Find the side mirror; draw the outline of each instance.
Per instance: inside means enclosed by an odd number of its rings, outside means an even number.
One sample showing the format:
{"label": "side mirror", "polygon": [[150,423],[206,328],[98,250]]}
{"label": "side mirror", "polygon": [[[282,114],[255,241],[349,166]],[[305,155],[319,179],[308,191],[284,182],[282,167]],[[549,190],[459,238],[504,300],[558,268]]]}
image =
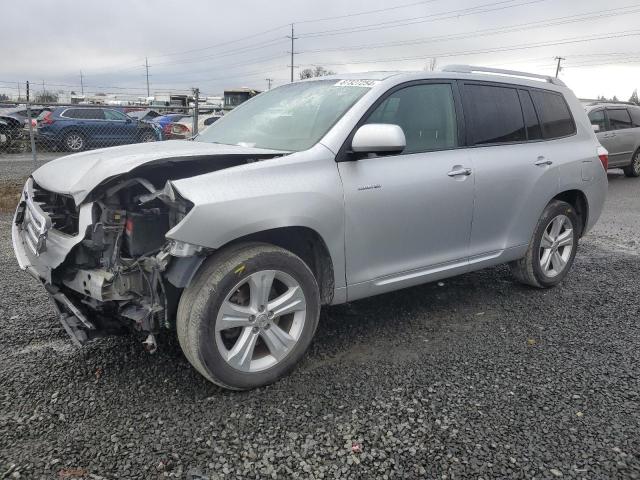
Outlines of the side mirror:
{"label": "side mirror", "polygon": [[126,121],[126,123],[132,123],[132,119],[131,118],[127,118]]}
{"label": "side mirror", "polygon": [[406,139],[402,128],[397,125],[391,124],[368,124],[360,127],[356,132],[353,138],[351,146],[351,150],[356,153],[400,153],[406,148]]}
{"label": "side mirror", "polygon": [[600,131],[600,126],[596,124],[592,124],[592,128],[595,133],[596,131],[596,133]]}

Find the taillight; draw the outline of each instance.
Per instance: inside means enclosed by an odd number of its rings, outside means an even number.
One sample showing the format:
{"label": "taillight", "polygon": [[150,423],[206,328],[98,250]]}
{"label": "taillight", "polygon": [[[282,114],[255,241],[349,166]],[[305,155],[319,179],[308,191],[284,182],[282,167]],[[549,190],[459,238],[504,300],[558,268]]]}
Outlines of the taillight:
{"label": "taillight", "polygon": [[48,125],[55,123],[52,117],[52,112],[47,112],[41,121],[41,124]]}
{"label": "taillight", "polygon": [[180,124],[174,124],[172,128],[172,133],[177,134],[184,134],[190,132],[189,128],[184,125]]}
{"label": "taillight", "polygon": [[607,171],[608,167],[608,152],[605,148],[601,146],[597,148],[597,153],[600,160],[605,171]]}

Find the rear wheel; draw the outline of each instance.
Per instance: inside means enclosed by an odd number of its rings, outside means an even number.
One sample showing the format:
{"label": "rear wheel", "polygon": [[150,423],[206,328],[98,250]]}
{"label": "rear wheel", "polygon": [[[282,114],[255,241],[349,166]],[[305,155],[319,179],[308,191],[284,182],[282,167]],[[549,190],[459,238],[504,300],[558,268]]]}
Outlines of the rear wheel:
{"label": "rear wheel", "polygon": [[181,297],[177,317],[177,327],[179,342],[188,360],[206,378],[222,387],[240,390],[250,389],[271,383],[291,371],[307,350],[317,326],[320,308],[319,290],[313,274],[304,262],[289,251],[268,244],[244,244],[214,255],[205,263]]}
{"label": "rear wheel", "polygon": [[512,273],[516,279],[522,283],[541,288],[547,288],[557,285],[565,278],[572,266],[577,249],[579,233],[579,220],[574,208],[566,202],[555,200],[548,204],[539,220],[525,257],[510,264]]}
{"label": "rear wheel", "polygon": [[81,134],[77,132],[69,132],[64,135],[63,142],[64,146],[67,151],[74,152],[80,152],[86,148],[86,141],[85,137]]}
{"label": "rear wheel", "polygon": [[640,177],[640,150],[637,150],[633,156],[631,164],[623,169],[625,176],[630,177]]}

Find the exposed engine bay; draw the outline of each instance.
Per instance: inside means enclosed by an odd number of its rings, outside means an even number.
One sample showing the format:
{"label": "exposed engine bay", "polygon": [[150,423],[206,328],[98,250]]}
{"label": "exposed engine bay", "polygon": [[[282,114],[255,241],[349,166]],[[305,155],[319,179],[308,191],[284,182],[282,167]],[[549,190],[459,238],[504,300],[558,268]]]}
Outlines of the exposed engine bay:
{"label": "exposed engine bay", "polygon": [[[166,239],[165,234],[184,219],[193,206],[189,200],[182,198],[172,185],[171,181],[259,160],[274,157],[238,155],[232,157],[216,159],[215,165],[201,157],[178,161],[170,159],[145,165],[101,184],[77,207],[72,196],[47,191],[31,179],[29,194],[25,188],[24,199],[16,214],[16,226],[21,229],[23,241],[35,255],[29,262],[44,261],[48,249],[56,249],[53,236],[83,239],[74,245],[60,264],[51,268],[51,280],[43,279],[44,285],[55,301],[63,326],[77,345],[99,336],[133,330],[147,333],[146,347],[150,352],[156,349],[155,335],[162,329],[172,329],[181,292],[209,252],[204,247]],[[81,208],[90,208],[91,222],[85,222],[86,232],[79,221]],[[42,230],[45,222],[49,230]],[[38,221],[39,216],[47,221]]]}

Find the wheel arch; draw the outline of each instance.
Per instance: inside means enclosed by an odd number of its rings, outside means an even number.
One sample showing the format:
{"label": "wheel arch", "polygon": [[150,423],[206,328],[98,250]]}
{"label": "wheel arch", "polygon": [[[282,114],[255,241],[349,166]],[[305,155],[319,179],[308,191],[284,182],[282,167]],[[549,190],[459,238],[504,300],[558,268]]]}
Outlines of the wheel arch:
{"label": "wheel arch", "polygon": [[[320,290],[320,297],[322,304],[330,304],[334,296],[335,288],[334,263],[326,243],[320,234],[312,228],[301,226],[287,226],[254,232],[231,240],[212,252],[212,254],[243,243],[258,242],[266,243],[286,249],[301,258],[314,274]],[[195,274],[201,267],[205,259],[201,257],[196,261],[179,258],[173,265],[168,273],[169,279],[176,279],[173,283],[180,287],[186,287]]]}
{"label": "wheel arch", "polygon": [[568,203],[574,207],[580,221],[580,231],[579,236],[582,236],[588,224],[589,216],[589,206],[587,198],[583,191],[576,189],[572,189],[561,192],[551,199],[551,201],[558,200]]}

